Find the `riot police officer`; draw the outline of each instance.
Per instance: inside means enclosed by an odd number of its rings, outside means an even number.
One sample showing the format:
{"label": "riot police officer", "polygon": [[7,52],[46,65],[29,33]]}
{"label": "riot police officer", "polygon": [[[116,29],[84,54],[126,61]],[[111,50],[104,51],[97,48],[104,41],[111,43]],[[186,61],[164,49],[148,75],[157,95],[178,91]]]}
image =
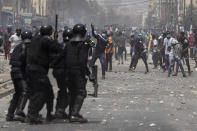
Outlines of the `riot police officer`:
{"label": "riot police officer", "polygon": [[[62,52],[59,52],[55,58],[57,58],[57,59],[54,60],[55,62],[53,66],[53,75],[56,79],[57,83],[59,89],[57,97],[57,101],[56,108],[55,117],[61,119],[68,118],[68,116],[65,111],[65,110],[69,103],[68,86],[65,80],[65,74],[66,76],[64,67],[65,61],[65,59],[61,57],[60,59],[56,57],[58,57],[60,56]],[[64,30],[62,37],[63,37],[63,43],[61,45],[63,49],[64,49],[67,43],[72,39],[73,35],[72,29],[68,28],[69,29]]]}
{"label": "riot police officer", "polygon": [[25,72],[26,64],[26,51],[28,47],[31,42],[32,37],[32,33],[28,31],[24,31],[21,35],[22,39],[22,42],[18,45],[17,45],[12,54],[11,57],[10,63],[11,67],[11,77],[14,85],[15,93],[16,94],[14,94],[9,107],[8,112],[6,119],[8,121],[12,121],[14,117],[14,113],[16,109],[16,115],[22,117],[22,120],[24,120],[25,116],[25,112],[24,114],[23,110],[25,107],[27,100],[27,88],[28,88],[26,80],[26,70]]}
{"label": "riot police officer", "polygon": [[54,96],[52,88],[52,86],[47,75],[49,70],[50,60],[50,56],[49,56],[51,52],[57,53],[61,51],[63,49],[56,43],[58,42],[54,40],[50,37],[52,34],[52,27],[50,26],[42,26],[40,30],[40,35],[34,38],[28,50],[27,51],[27,66],[26,70],[27,70],[28,83],[30,87],[31,91],[30,102],[28,108],[28,113],[26,121],[27,122],[31,124],[41,124],[42,122],[39,116],[39,112],[43,107],[46,102],[47,110],[47,116],[45,120],[50,121],[54,118],[51,113],[52,113],[53,109],[53,102]]}
{"label": "riot police officer", "polygon": [[86,77],[87,76],[89,71],[88,70],[87,66],[88,58],[88,51],[91,46],[87,43],[85,38],[86,34],[86,29],[85,25],[81,24],[78,24],[73,27],[74,38],[73,36],[73,38],[67,45],[65,49],[65,56],[66,64],[65,62],[66,73],[67,75],[66,79],[69,85],[70,100],[69,109],[69,119],[71,123],[76,122],[82,123],[86,123],[87,121],[87,119],[83,118],[83,116],[79,114],[85,98],[87,96],[86,87],[87,80]]}
{"label": "riot police officer", "polygon": [[144,44],[144,40],[141,34],[139,34],[137,40],[136,39],[135,50],[134,48],[135,52],[135,53],[132,59],[131,66],[130,70],[133,71],[135,70],[139,59],[142,58],[143,61],[145,65],[146,69],[145,74],[149,72],[147,61],[146,51],[147,51],[145,46]]}

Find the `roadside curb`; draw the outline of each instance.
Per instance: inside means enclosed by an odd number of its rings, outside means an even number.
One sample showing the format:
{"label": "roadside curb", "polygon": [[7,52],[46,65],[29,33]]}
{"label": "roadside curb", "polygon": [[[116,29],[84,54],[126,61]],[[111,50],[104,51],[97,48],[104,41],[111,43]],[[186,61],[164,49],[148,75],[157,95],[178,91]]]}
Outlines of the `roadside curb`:
{"label": "roadside curb", "polygon": [[10,93],[11,95],[14,91],[14,88],[6,88],[7,86],[12,84],[12,81],[10,80],[8,80],[2,83],[0,83],[0,89],[3,89],[4,87],[5,91],[1,92],[0,93],[0,99],[9,95]]}
{"label": "roadside curb", "polygon": [[0,93],[0,99],[9,95],[13,93],[14,93],[14,89],[10,89],[2,93]]}

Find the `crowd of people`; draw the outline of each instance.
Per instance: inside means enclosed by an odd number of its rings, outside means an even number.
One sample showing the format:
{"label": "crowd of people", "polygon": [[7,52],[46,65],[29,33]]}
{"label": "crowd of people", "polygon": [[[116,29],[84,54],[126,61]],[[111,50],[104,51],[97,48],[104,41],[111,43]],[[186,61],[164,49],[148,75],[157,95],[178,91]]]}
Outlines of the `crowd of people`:
{"label": "crowd of people", "polygon": [[[154,33],[150,34],[140,30],[140,31],[122,28],[118,28],[117,26],[109,26],[103,30],[95,29],[95,25],[91,24],[91,33],[88,33],[86,26],[82,24],[78,24],[71,28],[65,27],[62,33],[62,42],[58,38],[58,34],[61,34],[56,31],[54,32],[52,26],[41,26],[40,29],[33,32],[29,30],[22,30],[18,27],[13,35],[10,27],[8,27],[7,32],[1,35],[1,45],[4,49],[5,59],[10,59],[11,71],[11,76],[14,86],[15,92],[11,101],[6,118],[7,121],[13,121],[17,119],[32,124],[41,124],[43,121],[42,115],[39,114],[45,104],[47,112],[46,121],[51,121],[55,119],[67,119],[72,123],[88,123],[87,119],[80,115],[80,111],[87,95],[86,88],[86,84],[88,79],[96,85],[97,73],[97,68],[95,68],[95,63],[99,58],[102,71],[102,79],[105,80],[107,72],[113,71],[112,58],[114,57],[118,65],[123,64],[126,59],[127,61],[127,43],[130,43],[130,50],[131,62],[129,67],[129,71],[133,72],[136,70],[139,59],[141,58],[146,66],[145,74],[149,73],[148,54],[152,52],[153,69],[157,69],[158,67],[164,71],[162,72],[168,71],[168,78],[174,72],[173,76],[178,76],[179,66],[184,78],[186,76],[182,62],[186,62],[189,76],[192,72],[190,66],[189,55],[195,60],[197,66],[197,34],[196,29],[188,38],[184,31],[180,31],[180,35],[175,35],[175,32],[166,31],[162,33]],[[48,77],[49,68],[53,69],[53,75],[56,80],[59,89],[56,100],[55,115],[52,114],[54,105],[53,106],[54,96],[53,88]],[[24,113],[24,109],[28,100],[29,102],[27,114]],[[68,107],[68,114],[66,111]]]}

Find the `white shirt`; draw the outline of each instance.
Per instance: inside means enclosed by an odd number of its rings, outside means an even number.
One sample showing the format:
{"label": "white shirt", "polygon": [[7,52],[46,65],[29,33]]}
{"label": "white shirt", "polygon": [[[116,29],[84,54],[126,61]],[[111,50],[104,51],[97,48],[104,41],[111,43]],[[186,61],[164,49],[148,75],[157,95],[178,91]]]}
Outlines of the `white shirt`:
{"label": "white shirt", "polygon": [[168,47],[171,46],[172,46],[172,41],[173,43],[174,38],[170,38],[170,39],[165,38],[164,41],[165,51],[165,55],[172,55],[173,54],[172,50],[170,51],[168,51]]}
{"label": "white shirt", "polygon": [[16,33],[10,37],[9,40],[11,43],[11,48],[10,53],[12,53],[15,47],[21,43],[21,37],[16,35]]}
{"label": "white shirt", "polygon": [[155,38],[153,41],[153,52],[157,52],[158,44],[158,42]]}

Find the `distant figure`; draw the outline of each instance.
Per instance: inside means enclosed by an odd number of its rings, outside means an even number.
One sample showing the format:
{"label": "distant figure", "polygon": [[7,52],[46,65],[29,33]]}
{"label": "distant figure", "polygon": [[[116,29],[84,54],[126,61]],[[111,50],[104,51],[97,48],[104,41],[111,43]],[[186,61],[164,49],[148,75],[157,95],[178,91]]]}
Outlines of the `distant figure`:
{"label": "distant figure", "polygon": [[9,42],[11,43],[11,48],[10,53],[11,55],[13,51],[16,46],[20,44],[21,40],[21,29],[16,29],[16,33],[9,38]]}
{"label": "distant figure", "polygon": [[3,44],[4,48],[4,57],[5,55],[4,59],[6,60],[9,59],[10,55],[9,53],[10,51],[10,45],[9,38],[11,37],[12,33],[12,28],[10,27],[8,27],[6,32],[5,32],[3,36],[4,42]]}

